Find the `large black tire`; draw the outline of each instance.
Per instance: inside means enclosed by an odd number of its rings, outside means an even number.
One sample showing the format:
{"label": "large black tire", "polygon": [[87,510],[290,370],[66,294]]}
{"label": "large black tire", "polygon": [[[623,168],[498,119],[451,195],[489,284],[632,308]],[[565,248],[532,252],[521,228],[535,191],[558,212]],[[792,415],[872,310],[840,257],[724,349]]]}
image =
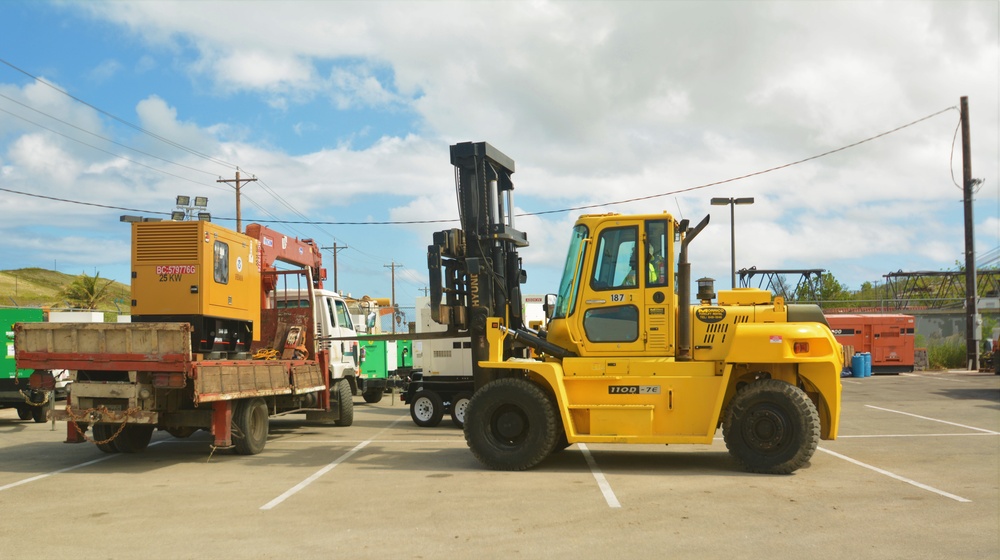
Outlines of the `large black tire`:
{"label": "large black tire", "polygon": [[127,424],[113,443],[121,453],[139,453],[144,451],[150,442],[152,434],[154,430],[154,426],[149,424]]}
{"label": "large black tire", "polygon": [[754,381],[733,397],[723,421],[723,436],[730,453],[746,471],[767,474],[789,474],[806,464],[812,457],[818,445],[820,434],[820,421],[815,405],[803,391],[794,385],[775,379]]}
{"label": "large black tire", "polygon": [[540,386],[524,378],[501,378],[485,385],[474,393],[466,409],[464,431],[466,440],[474,455],[480,462],[491,469],[508,471],[525,470],[534,467],[552,453],[558,441],[559,419],[555,402]]}
{"label": "large black tire", "polygon": [[464,428],[465,416],[469,400],[471,399],[471,394],[464,392],[454,395],[451,410],[451,417],[454,425],[460,428]]}
{"label": "large black tire", "polygon": [[43,423],[47,421],[46,414],[46,406],[31,406],[31,416],[32,420],[36,423]]}
{"label": "large black tire", "polygon": [[16,407],[18,418],[21,420],[28,420],[32,418],[32,407],[25,404],[21,404]]}
{"label": "large black tire", "polygon": [[352,426],[354,418],[354,410],[353,395],[349,380],[346,378],[341,378],[334,384],[335,390],[332,397],[336,398],[339,404],[339,419],[334,422],[336,426]]}
{"label": "large black tire", "polygon": [[266,404],[260,397],[249,400],[240,401],[236,404],[232,420],[232,442],[237,453],[243,455],[251,455],[260,453],[265,448],[269,427],[269,412]]}
{"label": "large black tire", "polygon": [[410,412],[413,422],[420,427],[434,427],[440,424],[444,413],[444,407],[442,398],[436,392],[427,390],[422,390],[415,393],[415,397],[410,404]]}
{"label": "large black tire", "polygon": [[377,388],[365,390],[362,395],[365,402],[371,404],[377,403],[381,401],[383,397],[383,391],[382,387],[377,387]]}
{"label": "large black tire", "polygon": [[110,441],[104,441],[114,435],[119,426],[116,424],[94,424],[92,428],[93,439],[99,450],[105,453],[118,453],[117,438]]}

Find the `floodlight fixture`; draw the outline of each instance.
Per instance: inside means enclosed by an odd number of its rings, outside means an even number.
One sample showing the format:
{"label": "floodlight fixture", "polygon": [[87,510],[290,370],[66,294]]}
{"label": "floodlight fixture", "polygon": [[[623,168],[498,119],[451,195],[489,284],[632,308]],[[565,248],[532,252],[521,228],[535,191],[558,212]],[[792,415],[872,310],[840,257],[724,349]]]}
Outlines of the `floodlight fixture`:
{"label": "floodlight fixture", "polygon": [[745,205],[754,203],[754,197],[732,198],[714,197],[710,200],[711,205],[726,206],[730,206],[731,214],[731,255],[732,273],[731,280],[733,289],[737,288],[736,287],[735,281],[736,275],[735,248],[735,205]]}
{"label": "floodlight fixture", "polygon": [[178,195],[176,198],[176,205],[180,207],[181,206],[188,206],[190,203],[190,196]]}
{"label": "floodlight fixture", "polygon": [[180,210],[176,210],[171,212],[171,221],[184,221],[186,216],[185,212]]}
{"label": "floodlight fixture", "polygon": [[211,214],[207,212],[199,212],[197,215],[198,220],[201,221],[211,222]]}
{"label": "floodlight fixture", "polygon": [[194,198],[194,206],[198,208],[206,208],[208,203],[208,197],[198,196]]}

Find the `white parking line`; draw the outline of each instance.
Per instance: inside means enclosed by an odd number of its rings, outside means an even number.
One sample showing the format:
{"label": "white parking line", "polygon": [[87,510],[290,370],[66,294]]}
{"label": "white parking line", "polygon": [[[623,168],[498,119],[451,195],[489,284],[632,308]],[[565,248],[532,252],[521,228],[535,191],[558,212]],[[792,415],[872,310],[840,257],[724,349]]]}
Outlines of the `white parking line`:
{"label": "white parking line", "polygon": [[899,375],[902,377],[912,377],[942,381],[962,383],[968,382],[968,379],[960,379],[953,376],[929,375],[925,375],[910,373],[900,373]]}
{"label": "white parking line", "polygon": [[408,417],[402,416],[381,430],[372,437],[360,443],[352,449],[301,482],[266,504],[260,507],[261,510],[268,510],[272,509],[287,499],[305,488],[331,470],[377,439],[377,437],[401,421]]}
{"label": "white parking line", "polygon": [[942,420],[905,412],[880,407],[871,405],[866,405],[868,408],[905,415],[917,418],[941,423],[968,429],[994,435],[1000,435],[1000,432],[979,428]]}
{"label": "white parking line", "polygon": [[862,462],[846,456],[821,447],[818,450],[829,454],[862,467],[914,486],[963,503],[971,503],[971,500],[932,487],[901,476],[891,472]]}
{"label": "white parking line", "polygon": [[593,458],[585,443],[576,443],[581,450],[602,493],[610,508],[620,508],[621,506],[610,485]]}

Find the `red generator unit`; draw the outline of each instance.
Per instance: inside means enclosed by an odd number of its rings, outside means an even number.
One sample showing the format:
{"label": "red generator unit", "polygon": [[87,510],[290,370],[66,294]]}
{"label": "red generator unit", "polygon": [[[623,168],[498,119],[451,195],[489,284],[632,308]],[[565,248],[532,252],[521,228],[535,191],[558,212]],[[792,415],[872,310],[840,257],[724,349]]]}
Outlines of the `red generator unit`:
{"label": "red generator unit", "polygon": [[912,372],[914,368],[915,320],[913,316],[900,314],[830,314],[825,316],[835,337],[843,346],[852,346],[857,353],[870,353],[872,358],[872,374],[896,374],[904,372]]}

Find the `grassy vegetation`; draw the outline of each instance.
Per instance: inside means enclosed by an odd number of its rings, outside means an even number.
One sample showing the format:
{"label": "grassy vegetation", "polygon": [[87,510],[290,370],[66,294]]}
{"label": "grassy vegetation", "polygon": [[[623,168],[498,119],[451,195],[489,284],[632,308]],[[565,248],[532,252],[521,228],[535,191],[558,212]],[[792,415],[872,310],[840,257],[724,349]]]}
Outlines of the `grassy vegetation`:
{"label": "grassy vegetation", "polygon": [[[60,295],[78,276],[40,268],[26,268],[22,269],[0,271],[0,306],[11,307],[48,307],[52,309],[66,309],[70,307]],[[113,315],[130,313],[130,286],[114,281],[109,289],[112,298],[98,306],[98,310],[104,311]]]}
{"label": "grassy vegetation", "polygon": [[928,360],[928,366],[931,370],[954,369],[962,369],[966,368],[967,350],[964,336],[958,335],[926,341],[922,335],[917,335],[916,346],[927,348]]}

